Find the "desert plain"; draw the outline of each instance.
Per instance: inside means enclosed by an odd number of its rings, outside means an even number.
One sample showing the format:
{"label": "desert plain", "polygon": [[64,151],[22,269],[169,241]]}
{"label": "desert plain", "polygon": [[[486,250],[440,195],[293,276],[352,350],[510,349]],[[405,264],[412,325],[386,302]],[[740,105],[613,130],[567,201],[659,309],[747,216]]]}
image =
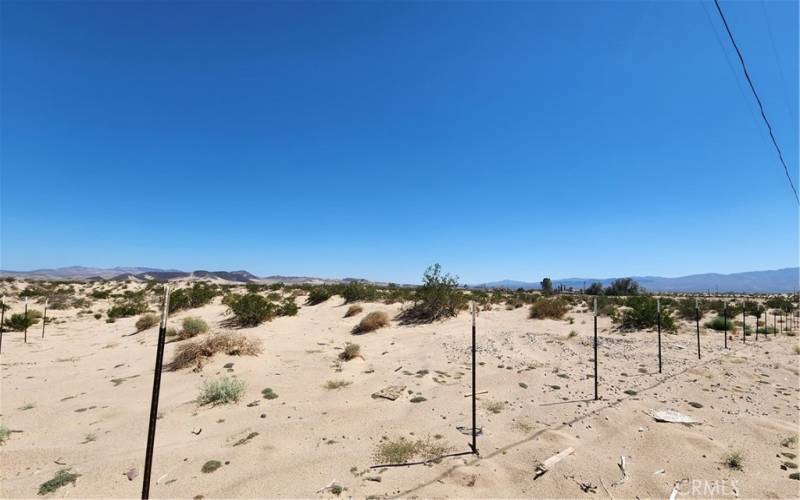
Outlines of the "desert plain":
{"label": "desert plain", "polygon": [[[281,291],[301,306],[295,316],[280,316],[254,327],[232,327],[228,310],[218,295],[208,305],[171,314],[168,325],[179,328],[184,317],[202,317],[210,330],[189,340],[167,339],[164,360],[169,363],[180,344],[233,331],[261,344],[260,355],[216,354],[198,366],[163,370],[150,496],[162,498],[280,497],[463,498],[517,497],[576,498],[798,498],[800,481],[796,480],[800,407],[799,338],[785,334],[743,338],[731,332],[726,350],[723,334],[701,325],[701,360],[696,352],[695,322],[679,320],[677,333],[662,333],[662,373],[658,371],[657,333],[653,330],[622,331],[606,316],[598,317],[599,400],[594,401],[592,312],[582,303],[575,303],[563,319],[529,319],[527,307],[486,306],[477,316],[477,444],[480,453],[436,459],[441,454],[467,452],[471,438],[471,316],[467,310],[452,318],[427,324],[403,325],[396,320],[403,303],[362,302],[363,312],[344,318],[348,306],[340,296],[309,306],[303,293]],[[9,432],[0,449],[0,497],[52,497],[131,498],[140,496],[158,330],[157,325],[136,333],[137,315],[108,322],[74,308],[49,311],[45,337],[41,338],[42,322],[30,327],[26,344],[20,331],[4,331],[0,361],[0,422]],[[197,402],[202,383],[228,377],[245,383],[237,402],[216,405]],[[416,466],[371,467],[383,464],[389,444],[405,444]],[[356,336],[351,331],[371,311],[385,311],[391,320],[388,326]],[[64,469],[75,475],[74,480],[49,492],[40,487]],[[668,409],[690,418],[694,423],[658,422],[652,414]],[[536,479],[537,465],[570,447],[564,458]],[[359,354],[346,362],[340,356],[348,342],[360,345]],[[7,291],[8,314],[22,311],[23,303]],[[96,312],[110,308],[110,299],[101,299],[84,309]],[[394,385],[395,400],[375,395]]]}

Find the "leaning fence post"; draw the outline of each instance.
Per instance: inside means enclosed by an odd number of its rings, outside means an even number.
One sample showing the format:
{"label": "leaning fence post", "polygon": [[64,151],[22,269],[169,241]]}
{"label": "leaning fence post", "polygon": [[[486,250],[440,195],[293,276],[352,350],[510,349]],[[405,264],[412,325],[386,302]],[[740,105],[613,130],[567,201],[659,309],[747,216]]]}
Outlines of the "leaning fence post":
{"label": "leaning fence post", "polygon": [[4,315],[5,309],[4,296],[0,297],[0,353],[2,349],[2,342],[4,322]]}
{"label": "leaning fence post", "polygon": [[599,399],[598,390],[598,344],[597,321],[597,299],[598,298],[594,297],[594,383],[595,395],[594,399],[597,400]]}
{"label": "leaning fence post", "polygon": [[47,318],[47,312],[48,298],[45,299],[43,316],[42,335],[42,339],[44,339],[45,333],[45,329]]}
{"label": "leaning fence post", "polygon": [[169,307],[169,297],[170,293],[169,286],[165,284],[165,290],[164,303],[158,337],[157,348],[150,413],[143,480],[142,499],[145,500],[149,498],[149,493],[152,464],[152,459],[158,411],[158,406],[164,347]]}
{"label": "leaning fence post", "polygon": [[723,305],[723,309],[724,329],[724,346],[726,350],[728,348],[727,341],[727,303],[726,301]]}
{"label": "leaning fence post", "polygon": [[744,344],[745,342],[746,344],[746,310],[747,304],[746,300],[743,300],[742,303],[743,328],[742,340]]}
{"label": "leaning fence post", "polygon": [[[28,315],[28,299],[26,296],[25,300],[24,311],[24,343],[28,344],[27,343]],[[13,322],[13,317],[12,320]]]}
{"label": "leaning fence post", "polygon": [[662,357],[661,334],[661,316],[660,301],[660,297],[657,297],[657,319],[658,341],[658,355],[659,369],[659,373],[662,373]]}
{"label": "leaning fence post", "polygon": [[697,298],[695,298],[696,323],[697,345],[697,351],[698,359],[701,359],[700,342],[700,329],[699,325],[700,317],[700,313],[699,306]]}
{"label": "leaning fence post", "polygon": [[476,406],[476,309],[475,302],[472,300],[472,381],[472,442],[470,446],[474,454],[478,455],[477,440]]}

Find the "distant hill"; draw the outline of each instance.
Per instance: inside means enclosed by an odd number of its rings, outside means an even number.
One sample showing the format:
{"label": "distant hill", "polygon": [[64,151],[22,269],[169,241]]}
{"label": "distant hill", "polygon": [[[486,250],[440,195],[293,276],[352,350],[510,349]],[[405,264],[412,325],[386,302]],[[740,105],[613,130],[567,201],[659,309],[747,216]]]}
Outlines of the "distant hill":
{"label": "distant hill", "polygon": [[[21,271],[0,270],[0,277],[12,277],[28,279],[59,280],[85,280],[90,281],[105,279],[118,281],[131,280],[146,280],[167,281],[181,279],[211,280],[232,283],[274,283],[281,282],[289,284],[307,283],[312,284],[359,282],[381,285],[387,284],[356,278],[331,279],[303,276],[287,276],[275,275],[259,277],[245,270],[231,271],[214,271],[198,270],[190,272],[142,267],[125,267],[103,268],[72,266],[62,268]],[[643,288],[653,292],[671,291],[676,292],[728,292],[751,293],[790,292],[800,288],[800,268],[795,267],[775,270],[746,272],[730,274],[698,274],[672,278],[652,276],[632,276]],[[555,287],[563,286],[578,289],[598,281],[606,286],[616,278],[570,278],[552,280]],[[504,280],[469,286],[475,287],[522,289],[540,289],[539,283],[514,280]]]}
{"label": "distant hill", "polygon": [[[713,273],[689,275],[680,277],[630,276],[648,291],[655,292],[718,292],[762,293],[775,292],[791,292],[800,288],[800,268],[793,267],[775,270],[756,271],[728,274],[719,274]],[[617,278],[570,278],[553,280],[554,287],[562,286],[579,289],[592,283],[599,282],[606,286]],[[476,285],[477,287],[522,289],[540,289],[540,283],[509,280],[504,280]]]}

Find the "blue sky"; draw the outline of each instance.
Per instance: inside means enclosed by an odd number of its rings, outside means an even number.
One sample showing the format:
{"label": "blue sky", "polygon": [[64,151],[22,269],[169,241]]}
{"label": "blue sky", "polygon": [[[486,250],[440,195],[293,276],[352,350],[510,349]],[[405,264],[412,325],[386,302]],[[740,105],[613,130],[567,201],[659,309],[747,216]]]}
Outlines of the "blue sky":
{"label": "blue sky", "polygon": [[[308,275],[416,282],[427,265],[437,261],[465,282],[571,276],[678,275],[702,272],[733,272],[795,266],[798,262],[798,209],[712,3],[689,1],[668,3],[241,3],[3,2],[1,8],[0,268],[17,270],[72,265],[106,266],[131,265],[186,269],[246,269],[257,274]],[[797,184],[798,174],[798,2],[722,2]]]}

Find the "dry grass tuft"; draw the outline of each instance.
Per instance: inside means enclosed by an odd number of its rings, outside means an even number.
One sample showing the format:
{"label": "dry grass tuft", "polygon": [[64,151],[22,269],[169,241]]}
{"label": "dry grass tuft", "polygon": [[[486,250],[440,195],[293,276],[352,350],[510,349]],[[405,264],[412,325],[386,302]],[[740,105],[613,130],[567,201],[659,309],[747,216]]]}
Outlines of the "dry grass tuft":
{"label": "dry grass tuft", "polygon": [[438,443],[429,438],[424,440],[420,439],[412,441],[403,437],[396,439],[384,439],[377,445],[373,453],[373,459],[381,464],[398,464],[407,463],[413,459],[417,458],[424,461],[435,460],[452,451],[452,447],[443,443]]}
{"label": "dry grass tuft", "polygon": [[177,370],[195,364],[200,368],[204,360],[212,357],[217,353],[224,353],[228,355],[243,355],[254,356],[262,353],[261,341],[250,339],[240,334],[227,332],[212,335],[200,341],[188,342],[177,347],[173,361],[168,366],[168,370]]}
{"label": "dry grass tuft", "polygon": [[373,311],[365,316],[358,325],[355,326],[352,331],[353,334],[361,334],[373,331],[389,325],[389,317],[384,311]]}
{"label": "dry grass tuft", "polygon": [[324,386],[326,389],[333,390],[340,389],[351,385],[351,381],[341,380],[328,380]]}
{"label": "dry grass tuft", "polygon": [[359,305],[351,305],[346,312],[344,316],[346,318],[354,316],[362,312],[363,312],[363,308]]}
{"label": "dry grass tuft", "polygon": [[339,354],[339,358],[345,361],[349,361],[357,357],[361,357],[360,348],[358,344],[347,343],[343,351]]}
{"label": "dry grass tuft", "polygon": [[142,316],[135,322],[136,332],[140,332],[148,329],[158,325],[160,321],[158,316],[154,314],[150,313]]}

